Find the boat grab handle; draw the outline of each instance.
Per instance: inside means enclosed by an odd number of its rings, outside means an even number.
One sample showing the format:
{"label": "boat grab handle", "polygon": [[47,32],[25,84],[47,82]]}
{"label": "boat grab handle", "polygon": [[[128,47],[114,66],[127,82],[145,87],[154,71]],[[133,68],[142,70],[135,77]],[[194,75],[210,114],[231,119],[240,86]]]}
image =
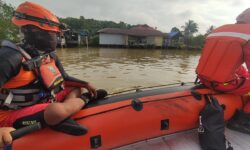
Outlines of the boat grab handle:
{"label": "boat grab handle", "polygon": [[12,133],[10,133],[13,139],[14,140],[19,138],[25,135],[38,130],[42,128],[42,127],[39,121],[38,123],[37,123],[24,127],[11,132]]}

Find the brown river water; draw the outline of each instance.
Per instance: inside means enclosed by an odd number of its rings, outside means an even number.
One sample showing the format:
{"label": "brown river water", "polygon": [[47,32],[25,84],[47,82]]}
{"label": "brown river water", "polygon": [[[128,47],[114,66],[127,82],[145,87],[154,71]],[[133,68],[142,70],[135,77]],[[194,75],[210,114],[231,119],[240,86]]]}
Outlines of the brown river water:
{"label": "brown river water", "polygon": [[200,55],[200,51],[177,50],[155,49],[129,49],[107,48],[64,48],[62,49],[57,49],[57,54],[62,62],[67,73],[73,76],[91,83],[96,87],[106,89],[110,93],[118,92],[130,89],[154,86],[185,82],[192,82],[196,79],[195,71]]}

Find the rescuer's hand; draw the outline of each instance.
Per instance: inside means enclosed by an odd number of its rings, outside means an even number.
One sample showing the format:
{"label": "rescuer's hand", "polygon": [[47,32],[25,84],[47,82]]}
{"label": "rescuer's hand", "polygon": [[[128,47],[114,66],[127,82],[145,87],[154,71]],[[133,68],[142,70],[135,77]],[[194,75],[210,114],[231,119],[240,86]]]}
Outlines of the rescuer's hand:
{"label": "rescuer's hand", "polygon": [[0,129],[0,148],[4,148],[3,147],[12,143],[12,138],[10,132],[16,130],[14,128],[10,127],[3,127],[1,128]]}
{"label": "rescuer's hand", "polygon": [[92,85],[89,83],[83,88],[86,88],[91,95],[92,98],[96,98],[97,97],[96,88]]}

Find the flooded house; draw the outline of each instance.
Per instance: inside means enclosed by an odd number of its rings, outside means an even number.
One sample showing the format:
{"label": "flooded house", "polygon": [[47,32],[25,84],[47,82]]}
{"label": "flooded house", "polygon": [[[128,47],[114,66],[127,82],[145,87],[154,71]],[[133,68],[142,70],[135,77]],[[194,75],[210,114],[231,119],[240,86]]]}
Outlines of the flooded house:
{"label": "flooded house", "polygon": [[99,35],[99,44],[100,46],[121,47],[127,47],[146,48],[161,48],[163,45],[164,34],[160,31],[147,25],[138,25],[129,29],[111,28],[106,28],[98,31]]}
{"label": "flooded house", "polygon": [[164,37],[164,41],[163,48],[170,49],[180,49],[181,47],[182,44],[183,46],[183,37],[181,33],[182,32],[174,31],[172,32],[164,34],[167,36]]}
{"label": "flooded house", "polygon": [[62,33],[58,34],[57,39],[57,46],[60,47],[75,47],[80,45],[82,40],[81,40],[82,38],[80,34],[81,33],[76,32],[72,30],[68,30],[64,31]]}

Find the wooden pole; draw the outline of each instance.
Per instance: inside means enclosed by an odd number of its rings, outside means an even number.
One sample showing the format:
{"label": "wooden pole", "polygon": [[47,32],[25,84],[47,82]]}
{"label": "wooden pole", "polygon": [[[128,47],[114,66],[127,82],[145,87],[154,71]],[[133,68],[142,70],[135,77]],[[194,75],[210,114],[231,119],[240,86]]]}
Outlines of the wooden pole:
{"label": "wooden pole", "polygon": [[85,36],[86,46],[88,50],[88,36]]}

